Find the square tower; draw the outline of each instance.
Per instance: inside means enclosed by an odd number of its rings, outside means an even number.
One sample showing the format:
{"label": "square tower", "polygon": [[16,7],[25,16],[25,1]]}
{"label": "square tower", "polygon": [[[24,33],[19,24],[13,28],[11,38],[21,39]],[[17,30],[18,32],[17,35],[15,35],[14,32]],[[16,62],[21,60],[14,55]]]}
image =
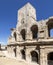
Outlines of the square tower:
{"label": "square tower", "polygon": [[34,7],[29,3],[27,3],[27,4],[18,10],[18,22],[23,22],[23,19],[25,23],[27,20],[27,16],[30,17],[34,18],[36,21],[36,11]]}

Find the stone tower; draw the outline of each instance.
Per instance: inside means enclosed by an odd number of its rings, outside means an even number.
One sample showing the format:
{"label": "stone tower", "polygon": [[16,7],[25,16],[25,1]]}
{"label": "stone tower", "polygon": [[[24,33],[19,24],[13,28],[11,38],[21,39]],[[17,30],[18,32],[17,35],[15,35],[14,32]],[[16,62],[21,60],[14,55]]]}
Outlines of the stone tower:
{"label": "stone tower", "polygon": [[25,24],[27,22],[28,18],[32,17],[33,18],[36,20],[36,10],[35,9],[31,4],[27,3],[26,5],[18,10],[18,22],[24,23],[21,21],[25,21]]}
{"label": "stone tower", "polygon": [[53,62],[53,38],[51,37],[50,30],[53,29],[53,17],[47,18],[49,19],[37,21],[36,16],[36,11],[34,7],[29,3],[27,3],[27,4],[18,10],[18,17],[17,22],[18,20],[16,27],[17,28],[12,28],[11,30],[11,34],[8,40],[7,51],[8,49],[9,54],[11,57],[15,57],[19,59],[23,59],[28,62],[32,63],[33,62],[38,64],[39,65],[50,65],[51,64],[52,65],[53,64],[52,60]]}

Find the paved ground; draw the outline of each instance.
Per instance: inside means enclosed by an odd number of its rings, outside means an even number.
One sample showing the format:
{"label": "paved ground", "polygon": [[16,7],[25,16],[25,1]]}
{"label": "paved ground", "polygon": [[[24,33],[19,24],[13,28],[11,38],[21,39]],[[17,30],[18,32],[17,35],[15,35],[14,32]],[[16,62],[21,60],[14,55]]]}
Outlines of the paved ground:
{"label": "paved ground", "polygon": [[7,51],[3,51],[5,52],[0,51],[0,65],[37,65],[39,64],[35,63],[28,62],[22,59],[21,60],[9,57],[8,58],[9,53],[8,55]]}
{"label": "paved ground", "polygon": [[17,59],[12,59],[4,57],[0,57],[0,65],[27,65],[25,62],[16,60]]}
{"label": "paved ground", "polygon": [[0,57],[0,65],[38,65],[38,64],[31,63],[33,64],[30,63],[27,63],[27,62],[14,59],[5,57]]}

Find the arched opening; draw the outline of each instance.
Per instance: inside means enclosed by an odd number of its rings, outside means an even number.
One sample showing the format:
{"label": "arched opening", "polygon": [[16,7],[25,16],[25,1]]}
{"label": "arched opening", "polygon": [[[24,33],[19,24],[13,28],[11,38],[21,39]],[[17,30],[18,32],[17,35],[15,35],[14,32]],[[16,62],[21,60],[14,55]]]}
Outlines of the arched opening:
{"label": "arched opening", "polygon": [[16,32],[14,32],[14,37],[16,41]]}
{"label": "arched opening", "polygon": [[22,59],[26,59],[25,51],[23,50],[21,50],[22,58]]}
{"label": "arched opening", "polygon": [[38,37],[38,29],[37,25],[33,25],[31,28],[32,34],[32,38],[35,39]]}
{"label": "arched opening", "polygon": [[32,61],[39,63],[38,62],[38,53],[34,51],[32,51],[31,54]]}
{"label": "arched opening", "polygon": [[48,54],[48,65],[53,65],[53,52],[52,52]]}
{"label": "arched opening", "polygon": [[14,55],[16,58],[16,46],[14,49]]}
{"label": "arched opening", "polygon": [[53,37],[53,19],[51,19],[47,22],[48,30],[48,35],[49,37]]}
{"label": "arched opening", "polygon": [[26,36],[26,32],[25,29],[22,29],[21,32],[21,34],[24,41],[26,37],[24,36]]}
{"label": "arched opening", "polygon": [[51,29],[50,30],[50,37],[53,37],[53,28]]}

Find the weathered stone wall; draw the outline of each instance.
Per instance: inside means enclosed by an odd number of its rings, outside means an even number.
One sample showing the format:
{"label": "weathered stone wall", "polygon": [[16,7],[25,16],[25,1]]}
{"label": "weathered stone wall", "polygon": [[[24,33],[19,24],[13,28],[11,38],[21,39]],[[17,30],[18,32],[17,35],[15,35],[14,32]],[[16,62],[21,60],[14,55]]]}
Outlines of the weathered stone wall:
{"label": "weathered stone wall", "polygon": [[[26,59],[24,59],[28,62],[32,62],[32,58],[31,53],[33,51],[38,54],[38,64],[41,65],[48,65],[48,57],[47,59],[48,53],[53,52],[53,43],[53,39],[50,38],[48,33],[50,33],[48,31],[50,27],[51,29],[51,26],[53,29],[53,22],[52,24],[53,20],[53,17],[47,18],[49,19],[37,21],[36,16],[36,11],[34,7],[30,4],[29,3],[27,4],[23,7],[18,10],[18,17],[17,22],[18,20],[16,27],[16,28],[11,30],[11,35],[8,40],[8,43],[9,47],[8,45],[7,49],[11,57],[15,57],[15,53],[16,53],[16,58],[22,59],[22,54],[26,55]],[[37,38],[34,39],[33,37],[34,31],[35,29],[35,33],[37,30],[36,36],[37,34]],[[26,53],[25,54],[20,52],[22,51],[20,50],[22,50]],[[16,36],[15,36],[14,37],[14,33],[16,33]],[[22,34],[21,33],[22,30],[24,30]],[[14,52],[14,48],[16,51],[16,52]],[[51,25],[50,26],[49,25],[50,23]],[[48,29],[48,25],[49,27],[49,28]],[[14,38],[16,37],[16,39]],[[51,41],[52,43],[50,43]]]}

